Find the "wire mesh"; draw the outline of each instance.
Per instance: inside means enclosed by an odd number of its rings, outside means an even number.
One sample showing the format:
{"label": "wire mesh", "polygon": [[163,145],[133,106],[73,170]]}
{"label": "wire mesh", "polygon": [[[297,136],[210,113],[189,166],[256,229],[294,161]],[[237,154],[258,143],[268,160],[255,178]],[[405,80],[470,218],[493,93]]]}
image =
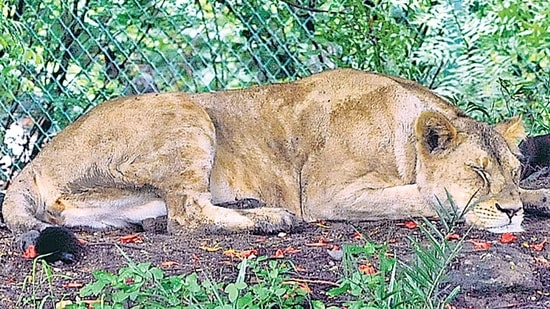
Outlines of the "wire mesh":
{"label": "wire mesh", "polygon": [[350,67],[397,75],[418,81],[451,100],[477,119],[493,123],[521,113],[531,132],[547,132],[549,128],[550,66],[549,1],[477,0],[427,1],[393,0],[20,0],[0,0],[0,141],[0,190],[59,131],[98,103],[113,97],[143,93],[177,91],[201,92],[291,80],[332,67]]}
{"label": "wire mesh", "polygon": [[309,74],[327,65],[315,45],[313,32],[306,26],[311,16],[307,11],[280,1],[198,0],[129,1],[81,0],[20,0],[0,4],[2,18],[0,25],[3,35],[0,39],[0,115],[2,119],[0,161],[2,186],[40,151],[41,146],[60,130],[99,102],[117,96],[163,91],[210,91],[292,79]]}

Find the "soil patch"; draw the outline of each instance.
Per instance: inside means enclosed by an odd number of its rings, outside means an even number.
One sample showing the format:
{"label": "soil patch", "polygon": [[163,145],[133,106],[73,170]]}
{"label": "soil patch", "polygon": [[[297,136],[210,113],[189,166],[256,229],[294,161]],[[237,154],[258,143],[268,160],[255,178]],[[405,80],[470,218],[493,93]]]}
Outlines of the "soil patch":
{"label": "soil patch", "polygon": [[[306,245],[321,239],[329,243],[341,246],[345,244],[362,244],[366,239],[381,243],[388,243],[391,252],[400,258],[406,258],[411,254],[407,236],[421,237],[421,230],[407,228],[402,221],[386,222],[364,222],[355,224],[332,222],[324,224],[302,224],[300,232],[283,235],[262,236],[249,234],[223,235],[194,234],[176,239],[172,236],[147,232],[139,233],[142,243],[122,244],[120,238],[129,233],[120,231],[98,232],[77,231],[78,237],[86,241],[86,256],[76,265],[54,267],[53,289],[57,299],[74,299],[79,289],[65,286],[70,282],[87,283],[91,281],[93,270],[100,269],[115,272],[128,263],[114,244],[119,245],[130,258],[137,262],[150,262],[158,266],[167,261],[177,261],[177,265],[164,268],[167,274],[189,273],[194,271],[202,273],[217,281],[230,282],[236,278],[238,260],[229,258],[222,253],[228,249],[242,250],[256,249],[260,255],[275,256],[277,249],[295,248],[300,251],[284,256],[304,270],[292,274],[293,278],[308,280],[312,293],[312,299],[323,299],[328,304],[339,305],[338,300],[327,298],[325,294],[342,276],[342,264],[327,252],[327,247],[315,247]],[[476,230],[470,232],[468,239],[490,242],[491,248],[478,250],[474,242],[467,241],[460,255],[453,265],[448,284],[462,286],[462,291],[453,304],[457,308],[550,308],[550,244],[533,247],[550,238],[550,218],[527,218],[524,225],[526,232],[516,234],[517,240],[511,243],[503,244],[499,242],[499,235]],[[4,227],[0,231],[0,308],[22,308],[17,303],[18,298],[32,295],[48,295],[48,284],[38,285],[37,292],[23,286],[28,275],[32,273],[32,261],[23,259],[19,251],[15,249],[12,234]],[[209,252],[200,247],[221,247],[218,251]],[[459,232],[465,233],[467,227],[461,226]],[[362,233],[364,239],[358,238],[356,232]],[[54,307],[50,303],[46,308]]]}

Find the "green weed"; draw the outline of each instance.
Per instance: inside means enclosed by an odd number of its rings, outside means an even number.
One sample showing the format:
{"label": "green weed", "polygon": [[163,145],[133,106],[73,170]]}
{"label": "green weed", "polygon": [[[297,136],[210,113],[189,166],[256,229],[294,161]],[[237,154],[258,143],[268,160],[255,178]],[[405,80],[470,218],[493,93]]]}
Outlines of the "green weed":
{"label": "green weed", "polygon": [[[80,292],[80,297],[99,297],[99,301],[92,308],[110,309],[121,308],[206,308],[211,309],[282,308],[291,308],[305,301],[306,292],[301,290],[298,285],[285,283],[289,280],[288,273],[290,269],[288,262],[269,260],[263,256],[255,260],[244,260],[238,265],[239,270],[237,278],[234,282],[227,284],[212,282],[206,275],[200,276],[196,273],[174,276],[166,276],[163,270],[148,263],[136,263],[128,259],[128,266],[120,269],[117,275],[104,271],[95,271],[93,275],[95,280],[82,288]],[[66,308],[85,308],[81,303]]]}
{"label": "green weed", "polygon": [[[39,257],[34,259],[32,265],[31,273],[25,277],[22,288],[22,292],[17,301],[17,305],[22,307],[43,308],[51,306],[50,304],[55,302],[57,298],[54,291],[53,284],[54,278],[70,278],[67,276],[53,273],[52,267],[45,261]],[[47,286],[47,294],[43,295],[43,286]]]}
{"label": "green weed", "polygon": [[[463,211],[459,209],[447,192],[447,207],[439,200],[434,208],[440,219],[441,229],[433,223],[424,218],[419,226],[422,235],[426,240],[427,244],[413,237],[408,237],[412,250],[412,256],[407,263],[389,254],[387,245],[380,245],[368,242],[363,246],[344,246],[344,277],[340,281],[340,286],[329,290],[328,295],[335,297],[347,297],[351,300],[345,301],[345,306],[351,309],[391,308],[396,309],[428,309],[443,308],[453,300],[460,291],[460,287],[451,287],[444,284],[449,267],[460,251],[465,235],[459,241],[448,241],[447,236],[454,232],[456,225],[469,210],[474,206],[471,200]],[[362,271],[357,264],[361,262],[374,265],[369,272]]]}

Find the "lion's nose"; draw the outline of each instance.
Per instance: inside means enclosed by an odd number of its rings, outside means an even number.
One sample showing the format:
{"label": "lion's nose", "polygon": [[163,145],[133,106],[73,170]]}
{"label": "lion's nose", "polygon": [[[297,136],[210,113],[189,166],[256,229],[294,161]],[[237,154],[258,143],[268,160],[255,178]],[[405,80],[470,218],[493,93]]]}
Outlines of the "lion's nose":
{"label": "lion's nose", "polygon": [[496,209],[506,214],[510,219],[516,215],[521,209],[521,207],[519,208],[503,208],[499,203],[495,203],[495,205]]}

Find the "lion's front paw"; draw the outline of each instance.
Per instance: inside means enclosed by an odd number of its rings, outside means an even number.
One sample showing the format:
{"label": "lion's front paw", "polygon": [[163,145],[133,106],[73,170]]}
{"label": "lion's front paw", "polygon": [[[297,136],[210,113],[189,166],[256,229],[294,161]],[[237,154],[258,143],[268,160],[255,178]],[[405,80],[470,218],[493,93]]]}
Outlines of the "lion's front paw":
{"label": "lion's front paw", "polygon": [[263,208],[257,209],[247,215],[254,222],[253,231],[254,233],[271,234],[281,232],[289,232],[293,230],[296,226],[298,222],[298,218],[292,213],[285,209],[281,208]]}

